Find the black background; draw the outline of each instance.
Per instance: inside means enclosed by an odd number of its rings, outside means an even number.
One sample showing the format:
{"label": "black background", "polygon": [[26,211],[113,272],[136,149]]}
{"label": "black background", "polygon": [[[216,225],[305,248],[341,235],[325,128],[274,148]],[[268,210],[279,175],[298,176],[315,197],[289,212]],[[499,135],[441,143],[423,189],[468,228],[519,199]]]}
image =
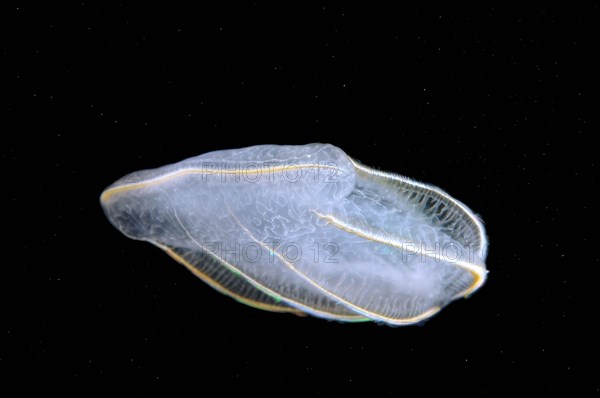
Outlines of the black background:
{"label": "black background", "polygon": [[[600,261],[591,239],[598,165],[591,137],[597,132],[598,92],[593,77],[598,72],[597,6],[576,8],[535,2],[514,7],[450,3],[438,9],[409,5],[395,9],[365,3],[355,7],[318,3],[286,8],[260,2],[191,8],[170,2],[114,3],[87,1],[38,8],[23,2],[8,5],[2,15],[3,112],[2,157],[5,240],[2,246],[2,328],[0,332],[0,380],[53,389],[80,385],[131,388],[141,393],[191,383],[196,394],[209,395],[206,386],[247,396],[286,396],[292,392],[312,396],[344,395],[364,390],[373,395],[399,396],[410,391],[446,393],[582,391],[599,392],[595,273]],[[212,290],[153,246],[127,239],[107,222],[97,201],[103,188],[130,171],[160,166],[209,151],[261,144],[300,144],[327,141],[366,164],[440,186],[483,217],[489,234],[488,283],[470,299],[457,301],[422,326],[392,328],[371,323],[349,324],[263,312],[244,306]]]}

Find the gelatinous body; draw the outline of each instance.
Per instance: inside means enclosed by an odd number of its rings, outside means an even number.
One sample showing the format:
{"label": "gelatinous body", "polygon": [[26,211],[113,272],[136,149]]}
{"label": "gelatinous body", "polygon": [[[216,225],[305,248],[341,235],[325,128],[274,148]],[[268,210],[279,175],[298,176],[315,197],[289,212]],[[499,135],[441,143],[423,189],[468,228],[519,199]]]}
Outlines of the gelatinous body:
{"label": "gelatinous body", "polygon": [[468,208],[439,189],[393,174],[374,170],[355,161],[338,148],[326,143],[299,146],[267,145],[208,153],[160,168],[133,173],[114,183],[102,193],[101,204],[111,223],[128,237],[150,242],[162,249],[214,288],[247,304],[270,311],[304,313],[342,321],[372,320],[398,325],[415,323],[430,317],[454,299],[471,294],[482,285],[486,277],[485,259],[487,242],[483,225]]}

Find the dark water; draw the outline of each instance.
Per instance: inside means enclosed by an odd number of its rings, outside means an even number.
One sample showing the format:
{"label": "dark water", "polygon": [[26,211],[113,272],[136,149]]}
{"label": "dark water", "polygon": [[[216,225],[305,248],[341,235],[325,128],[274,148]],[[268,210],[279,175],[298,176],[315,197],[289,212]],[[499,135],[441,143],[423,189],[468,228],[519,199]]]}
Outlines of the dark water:
{"label": "dark water", "polygon": [[[593,278],[599,263],[589,226],[593,223],[598,164],[590,137],[598,128],[596,92],[591,73],[597,69],[597,47],[591,38],[598,8],[564,9],[553,6],[500,7],[384,8],[340,8],[324,5],[283,9],[261,4],[191,9],[166,3],[112,6],[85,2],[68,7],[13,5],[6,14],[4,62],[8,67],[4,111],[8,114],[3,147],[5,231],[0,349],[0,381],[28,386],[42,382],[49,391],[79,385],[125,386],[141,393],[163,386],[192,384],[199,395],[207,385],[249,396],[280,396],[294,390],[307,396],[343,395],[362,390],[382,396],[399,396],[412,390],[426,392],[598,391],[597,354]],[[97,199],[106,186],[130,171],[159,166],[212,150],[263,144],[330,142],[363,163],[440,186],[482,216],[489,234],[488,283],[468,300],[459,300],[422,326],[391,328],[370,323],[346,324],[257,311],[218,294],[152,246],[126,239],[106,221]]]}

